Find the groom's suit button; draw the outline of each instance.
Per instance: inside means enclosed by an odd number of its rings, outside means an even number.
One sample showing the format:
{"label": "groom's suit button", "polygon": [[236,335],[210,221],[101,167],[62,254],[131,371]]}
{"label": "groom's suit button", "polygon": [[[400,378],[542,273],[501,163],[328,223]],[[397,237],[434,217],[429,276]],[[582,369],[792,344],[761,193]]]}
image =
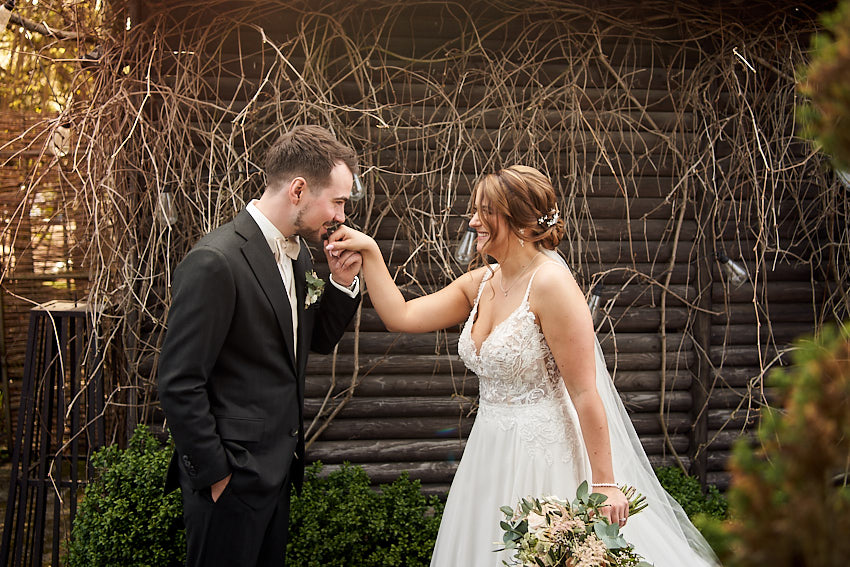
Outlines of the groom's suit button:
{"label": "groom's suit button", "polygon": [[187,455],[183,455],[182,460],[184,467],[189,475],[193,477],[197,475],[196,469]]}
{"label": "groom's suit button", "polygon": [[298,428],[291,428],[289,434],[290,432],[290,436],[294,437],[298,436],[299,432]]}

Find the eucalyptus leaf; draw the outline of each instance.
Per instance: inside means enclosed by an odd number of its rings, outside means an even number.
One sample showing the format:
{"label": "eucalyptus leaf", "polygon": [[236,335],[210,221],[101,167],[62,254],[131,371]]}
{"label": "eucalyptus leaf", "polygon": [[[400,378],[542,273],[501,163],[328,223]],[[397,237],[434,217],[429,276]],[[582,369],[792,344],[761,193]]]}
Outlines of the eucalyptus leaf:
{"label": "eucalyptus leaf", "polygon": [[631,546],[621,535],[611,538],[607,539],[606,546],[611,550],[623,549],[627,549]]}
{"label": "eucalyptus leaf", "polygon": [[606,529],[606,524],[603,522],[594,522],[593,526],[593,530],[596,536],[603,540],[609,536]]}
{"label": "eucalyptus leaf", "polygon": [[586,503],[589,492],[588,484],[585,480],[577,489],[576,499],[583,503]]}
{"label": "eucalyptus leaf", "polygon": [[587,502],[592,506],[598,507],[605,502],[609,498],[605,495],[600,493],[593,493],[589,495]]}
{"label": "eucalyptus leaf", "polygon": [[514,529],[518,532],[522,534],[524,534],[528,533],[528,521],[526,520],[522,520]]}

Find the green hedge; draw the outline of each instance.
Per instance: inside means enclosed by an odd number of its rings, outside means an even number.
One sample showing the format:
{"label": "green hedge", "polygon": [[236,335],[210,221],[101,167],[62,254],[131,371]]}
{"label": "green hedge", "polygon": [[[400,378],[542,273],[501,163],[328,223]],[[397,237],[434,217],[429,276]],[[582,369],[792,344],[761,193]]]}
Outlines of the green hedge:
{"label": "green hedge", "polygon": [[[287,548],[288,563],[301,567],[327,567],[355,565],[359,567],[428,566],[444,507],[439,498],[423,496],[419,481],[413,481],[405,473],[391,484],[383,485],[376,492],[362,468],[345,464],[331,474],[323,475],[321,462],[307,468],[302,494],[294,494],[291,509],[290,541]],[[139,426],[126,449],[108,447],[94,454],[93,463],[99,475],[88,487],[75,519],[65,564],[72,567],[128,566],[166,566],[183,564],[185,556],[185,534],[181,527],[181,501],[179,493],[163,494],[163,483],[171,452],[170,446],[163,447],[145,426]],[[698,481],[673,466],[655,471],[663,485],[701,528],[700,516],[724,519],[727,513],[726,499],[712,486],[704,494]]]}
{"label": "green hedge", "polygon": [[400,566],[415,567],[421,565],[428,565],[444,507],[437,497],[426,497],[421,493],[419,481],[411,481],[406,473],[389,485],[382,485],[378,493],[370,488],[370,480],[362,468],[345,464],[338,470],[324,477],[320,476],[322,465],[317,463],[307,469],[303,491],[300,496],[293,496],[291,518],[292,539],[287,547],[287,562],[300,567],[326,567],[354,565],[353,558],[357,558],[357,567]]}
{"label": "green hedge", "polygon": [[73,524],[72,535],[65,564],[69,567],[125,566],[129,567],[182,565],[185,557],[185,536],[181,526],[182,504],[179,491],[166,495],[163,490],[164,479],[172,449],[162,446],[144,425],[139,425],[125,450],[110,445],[94,454],[92,461],[98,475],[85,491],[85,497],[80,504]]}
{"label": "green hedge", "polygon": [[715,486],[709,485],[704,492],[698,479],[685,474],[680,467],[674,466],[656,468],[655,472],[662,486],[682,507],[689,518],[693,520],[700,515],[706,515],[721,520],[725,519],[728,515],[728,502]]}
{"label": "green hedge", "polygon": [[[429,563],[443,508],[437,497],[426,497],[421,494],[419,481],[412,481],[406,474],[375,492],[362,468],[346,464],[328,475],[320,476],[322,465],[317,463],[308,468],[302,495],[293,495],[288,563],[300,567],[350,565],[355,557],[359,566],[415,566]],[[172,449],[161,445],[145,426],[139,425],[125,450],[112,446],[97,452],[92,460],[98,476],[88,487],[76,514],[65,564],[71,567],[125,566],[130,567],[182,565],[185,560],[185,533],[181,525],[182,505],[179,491],[164,495],[163,484]]]}
{"label": "green hedge", "polygon": [[729,515],[729,506],[727,498],[714,486],[710,484],[704,492],[699,482],[695,477],[687,476],[680,467],[673,466],[657,468],[655,472],[665,490],[682,506],[685,512],[718,555],[729,546],[728,537],[724,532],[723,525]]}

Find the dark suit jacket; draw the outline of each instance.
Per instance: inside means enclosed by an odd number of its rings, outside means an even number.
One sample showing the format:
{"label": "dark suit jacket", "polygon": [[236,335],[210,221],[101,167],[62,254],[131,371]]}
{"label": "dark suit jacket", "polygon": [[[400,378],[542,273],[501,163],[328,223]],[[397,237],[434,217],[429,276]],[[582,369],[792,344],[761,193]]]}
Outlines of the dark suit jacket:
{"label": "dark suit jacket", "polygon": [[306,272],[313,268],[309,252],[303,243],[298,259],[293,262],[299,312],[297,365],[294,355],[290,304],[274,256],[258,225],[245,209],[232,221],[208,234],[198,242],[174,271],[168,326],[159,363],[158,381],[159,397],[177,449],[169,470],[167,488],[177,488],[178,466],[194,489],[203,489],[232,473],[233,492],[250,505],[258,506],[278,492],[288,474],[295,485],[300,487],[304,464],[304,433],[303,418],[304,378],[308,349],[321,353],[330,353],[357,309],[360,298],[351,299],[328,282],[320,300],[305,310]]}

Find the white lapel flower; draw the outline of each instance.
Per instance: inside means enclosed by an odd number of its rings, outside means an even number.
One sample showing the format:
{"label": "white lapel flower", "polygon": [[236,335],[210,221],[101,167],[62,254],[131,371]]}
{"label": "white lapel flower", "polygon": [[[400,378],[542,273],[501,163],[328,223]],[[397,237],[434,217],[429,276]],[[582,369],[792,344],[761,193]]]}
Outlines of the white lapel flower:
{"label": "white lapel flower", "polygon": [[306,281],[306,285],[305,310],[318,301],[322,294],[325,286],[325,281],[318,276],[314,270],[305,272]]}

